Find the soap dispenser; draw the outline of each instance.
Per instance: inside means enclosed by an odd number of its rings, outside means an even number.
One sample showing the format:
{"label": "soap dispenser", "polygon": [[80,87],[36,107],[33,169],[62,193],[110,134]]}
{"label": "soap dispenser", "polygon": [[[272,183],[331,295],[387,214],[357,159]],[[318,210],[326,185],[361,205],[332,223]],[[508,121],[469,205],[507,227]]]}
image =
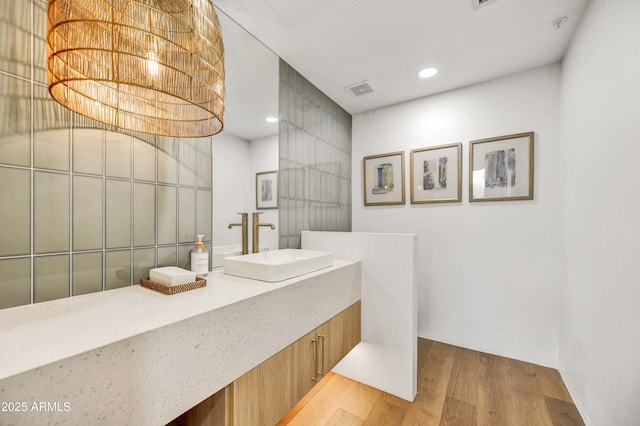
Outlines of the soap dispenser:
{"label": "soap dispenser", "polygon": [[195,244],[195,248],[191,252],[191,271],[196,273],[198,275],[205,275],[209,272],[209,268],[208,261],[209,260],[208,253],[204,246],[202,239],[206,235],[202,234],[197,234],[198,240]]}

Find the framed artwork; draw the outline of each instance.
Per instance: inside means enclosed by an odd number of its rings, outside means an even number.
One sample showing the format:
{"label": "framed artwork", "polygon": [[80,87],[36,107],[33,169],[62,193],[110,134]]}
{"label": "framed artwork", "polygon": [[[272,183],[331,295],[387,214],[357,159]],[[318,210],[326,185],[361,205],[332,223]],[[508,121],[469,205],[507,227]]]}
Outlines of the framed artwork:
{"label": "framed artwork", "polygon": [[404,171],[404,152],[394,152],[385,154],[364,157],[363,162],[363,172],[364,202],[365,206],[388,205],[396,205],[405,204]]}
{"label": "framed artwork", "polygon": [[278,171],[269,171],[264,172],[256,173],[256,209],[264,210],[265,209],[278,209]]}
{"label": "framed artwork", "polygon": [[472,141],[470,143],[469,188],[469,201],[477,201],[533,200],[534,142],[534,132],[529,132]]}
{"label": "framed artwork", "polygon": [[461,160],[462,143],[457,143],[412,150],[410,154],[410,184],[411,204],[455,202],[460,202],[462,184],[461,171],[462,167]]}

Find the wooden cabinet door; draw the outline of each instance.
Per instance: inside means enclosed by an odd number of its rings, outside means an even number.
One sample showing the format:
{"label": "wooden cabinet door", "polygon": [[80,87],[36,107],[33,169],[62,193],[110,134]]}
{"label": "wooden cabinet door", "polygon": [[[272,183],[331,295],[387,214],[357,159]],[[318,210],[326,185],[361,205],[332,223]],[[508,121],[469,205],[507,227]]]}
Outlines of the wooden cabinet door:
{"label": "wooden cabinet door", "polygon": [[316,331],[314,330],[244,375],[236,380],[233,384],[233,419],[232,424],[238,426],[250,426],[273,425],[285,415],[313,386],[315,347],[313,341],[316,337]]}
{"label": "wooden cabinet door", "polygon": [[321,350],[321,357],[322,373],[325,374],[331,370],[348,352],[360,342],[361,338],[361,334],[360,319],[361,315],[360,302],[357,302],[316,329]]}
{"label": "wooden cabinet door", "polygon": [[239,426],[270,426],[276,423],[291,408],[287,393],[289,372],[290,347],[278,353],[239,378],[233,384],[233,424]]}
{"label": "wooden cabinet door", "polygon": [[313,330],[302,338],[289,347],[289,385],[287,390],[289,405],[289,409],[295,405],[301,398],[309,392],[316,382],[311,378],[315,377],[315,371],[316,365],[315,361],[316,353],[316,330]]}

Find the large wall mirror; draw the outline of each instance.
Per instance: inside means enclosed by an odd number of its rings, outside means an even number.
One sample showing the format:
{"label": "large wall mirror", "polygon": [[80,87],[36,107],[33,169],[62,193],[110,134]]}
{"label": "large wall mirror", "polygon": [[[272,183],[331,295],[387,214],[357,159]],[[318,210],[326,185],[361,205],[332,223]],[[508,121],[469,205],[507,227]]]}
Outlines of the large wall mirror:
{"label": "large wall mirror", "polygon": [[[221,256],[216,253],[232,253],[238,250],[241,244],[241,227],[228,228],[228,224],[241,222],[240,212],[249,213],[249,250],[252,244],[251,213],[261,210],[260,222],[274,224],[277,228],[279,220],[277,209],[258,210],[256,204],[256,173],[277,170],[279,161],[278,146],[278,124],[264,121],[267,116],[278,117],[279,58],[246,31],[218,9],[218,16],[223,34],[225,53],[225,117],[224,130],[213,138],[213,267],[217,266]],[[260,249],[278,249],[278,230],[260,227]]]}

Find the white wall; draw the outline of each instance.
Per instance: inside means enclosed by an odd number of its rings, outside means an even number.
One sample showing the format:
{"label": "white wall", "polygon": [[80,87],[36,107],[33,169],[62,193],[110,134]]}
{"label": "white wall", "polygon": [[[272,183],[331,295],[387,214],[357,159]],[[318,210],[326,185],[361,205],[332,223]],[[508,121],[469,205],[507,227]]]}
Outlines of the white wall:
{"label": "white wall", "polygon": [[[279,169],[279,147],[278,134],[250,141],[250,167],[252,176],[250,194],[251,198],[250,203],[250,212],[260,211],[264,213],[260,216],[260,223],[270,223],[276,226],[276,231],[266,227],[260,228],[260,248],[268,248],[276,251],[279,247],[279,234],[278,230],[279,220],[279,214],[277,209],[269,210],[256,210],[256,182],[255,177],[256,173],[277,170]],[[251,239],[252,230],[250,227],[249,232]],[[249,248],[251,250],[251,242]]]}
{"label": "white wall", "polygon": [[640,420],[640,279],[640,187],[637,176],[640,145],[640,2],[633,0],[591,0],[563,63],[562,84],[562,138],[566,151],[567,166],[565,170],[565,203],[567,282],[563,290],[560,355],[560,370],[586,423],[590,425],[637,425]]}
{"label": "white wall", "polygon": [[[418,233],[418,334],[423,337],[549,366],[558,366],[559,289],[563,281],[562,208],[564,166],[559,141],[560,65],[551,65],[431,97],[357,115],[353,118],[353,231]],[[409,189],[405,206],[363,207],[362,160],[364,156],[402,150],[406,157],[406,182],[409,182],[409,153],[411,149],[445,144],[463,142],[463,202],[434,205],[409,205]],[[468,149],[470,140],[523,132],[535,131],[535,158],[534,201],[468,203]]]}
{"label": "white wall", "polygon": [[[214,137],[213,152],[213,246],[241,245],[241,227],[228,228],[228,223],[240,223],[241,217],[236,213],[245,212],[249,213],[248,249],[251,250],[252,241],[251,214],[256,211],[255,178],[257,172],[277,170],[279,166],[279,159],[278,136],[276,135],[249,141],[230,135],[222,133]],[[268,228],[261,228],[260,241],[261,248],[266,247],[272,250],[278,249],[279,242],[277,228],[274,232]],[[260,210],[264,212],[260,217],[260,223],[271,223],[278,227],[278,210]]]}
{"label": "white wall", "polygon": [[213,136],[213,246],[221,246],[235,244],[241,245],[241,228],[228,229],[228,223],[239,223],[241,219],[237,212],[251,212],[250,195],[252,176],[250,164],[251,160],[249,141],[223,133]]}

